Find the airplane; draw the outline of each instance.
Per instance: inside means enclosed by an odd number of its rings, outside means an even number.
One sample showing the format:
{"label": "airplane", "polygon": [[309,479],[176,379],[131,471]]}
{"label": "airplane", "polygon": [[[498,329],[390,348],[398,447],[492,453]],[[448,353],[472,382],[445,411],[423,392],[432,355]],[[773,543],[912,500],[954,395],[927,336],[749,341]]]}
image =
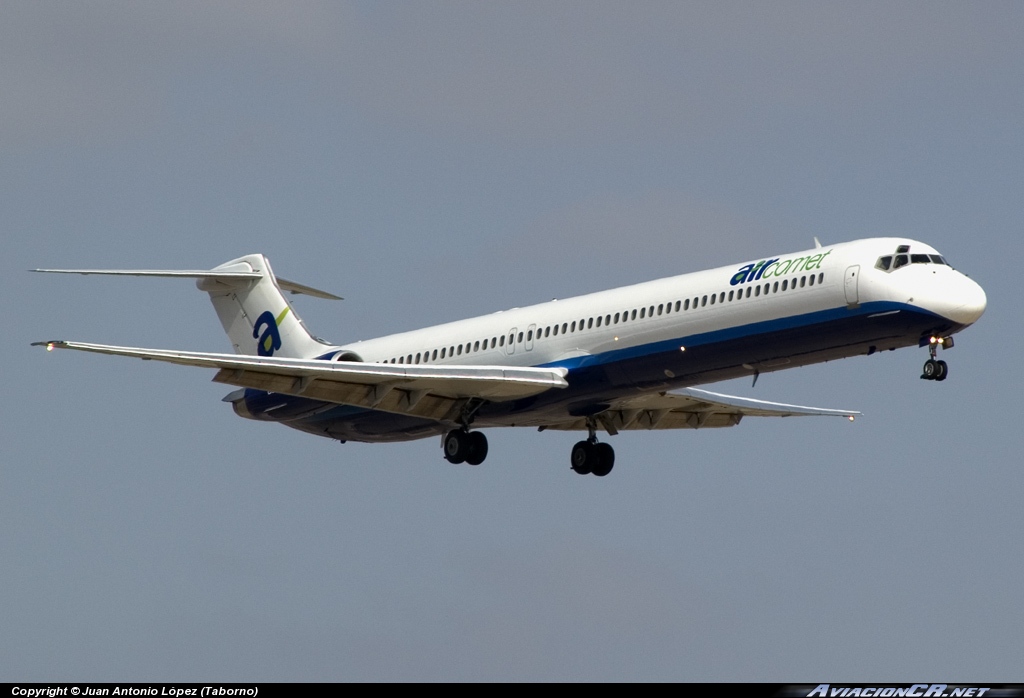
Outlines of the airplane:
{"label": "airplane", "polygon": [[283,292],[340,300],[338,296],[275,276],[265,255],[251,254],[207,270],[34,269],[38,272],[190,278],[208,294],[236,353],[228,354],[125,347],[67,341],[36,342],[48,350],[69,349],[217,369],[213,381],[238,387],[224,398],[240,417],[277,423],[342,442],[392,442],[439,436],[447,461],[477,465],[487,457],[488,443],[481,429],[512,426],[588,432],[571,450],[570,464],[575,473],[605,476],[614,468],[615,450],[597,437],[599,429],[611,437],[624,430],[689,429],[735,426],[746,416],[840,416],[852,419],[860,412],[789,405],[713,393],[694,386],[764,373],[911,346],[929,348],[921,378],[941,382],[948,376],[948,363],[937,358],[937,350],[953,348],[953,335],[979,320],[988,302],[981,286],[951,266],[937,250],[921,242],[899,238],[870,238],[806,250],[505,311],[340,346],[311,335]]}

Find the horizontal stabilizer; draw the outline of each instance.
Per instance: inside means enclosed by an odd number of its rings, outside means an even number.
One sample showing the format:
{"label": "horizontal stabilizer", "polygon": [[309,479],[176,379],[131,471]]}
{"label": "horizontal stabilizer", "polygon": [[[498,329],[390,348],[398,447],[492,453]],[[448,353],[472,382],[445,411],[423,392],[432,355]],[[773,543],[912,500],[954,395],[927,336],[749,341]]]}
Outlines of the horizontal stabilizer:
{"label": "horizontal stabilizer", "polygon": [[[91,275],[181,278],[230,282],[257,280],[263,277],[263,273],[244,269],[240,266],[237,270],[229,269],[203,270],[146,270],[80,269],[32,269],[31,272]],[[339,296],[308,286],[276,277],[278,288],[296,294],[301,294],[331,300],[343,300]]]}

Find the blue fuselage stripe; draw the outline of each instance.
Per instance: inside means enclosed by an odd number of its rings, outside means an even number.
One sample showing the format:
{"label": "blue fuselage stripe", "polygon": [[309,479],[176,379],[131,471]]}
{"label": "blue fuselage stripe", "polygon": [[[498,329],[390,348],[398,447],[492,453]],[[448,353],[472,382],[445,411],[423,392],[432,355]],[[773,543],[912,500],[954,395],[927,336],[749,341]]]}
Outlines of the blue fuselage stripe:
{"label": "blue fuselage stripe", "polygon": [[920,315],[930,315],[940,319],[937,315],[921,308],[902,303],[887,301],[878,301],[863,304],[857,308],[841,307],[720,329],[688,336],[648,343],[586,356],[577,357],[541,364],[541,368],[560,367],[572,370],[637,359],[656,354],[678,350],[684,346],[690,348],[764,335],[770,335],[776,332],[883,312],[904,310]]}

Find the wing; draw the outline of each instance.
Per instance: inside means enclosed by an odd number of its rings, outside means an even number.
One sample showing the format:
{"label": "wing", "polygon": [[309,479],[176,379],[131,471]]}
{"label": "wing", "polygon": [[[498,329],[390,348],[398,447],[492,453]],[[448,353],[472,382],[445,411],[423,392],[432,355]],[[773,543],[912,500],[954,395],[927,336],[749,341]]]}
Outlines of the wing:
{"label": "wing", "polygon": [[465,405],[472,399],[503,401],[534,395],[550,389],[567,387],[565,368],[548,369],[492,366],[395,365],[296,359],[125,347],[64,341],[33,343],[48,349],[67,349],[161,361],[183,365],[219,369],[213,380],[225,384],[299,396],[330,402],[410,415],[441,421],[455,420]]}
{"label": "wing", "polygon": [[[657,393],[627,398],[613,403],[610,408],[594,416],[611,435],[621,430],[648,429],[691,429],[736,426],[746,416],[771,417],[812,416],[841,416],[851,420],[861,413],[856,411],[809,407],[764,401],[727,395],[692,388],[674,392]],[[546,428],[561,430],[587,430],[586,417],[580,417],[563,422],[547,425]]]}

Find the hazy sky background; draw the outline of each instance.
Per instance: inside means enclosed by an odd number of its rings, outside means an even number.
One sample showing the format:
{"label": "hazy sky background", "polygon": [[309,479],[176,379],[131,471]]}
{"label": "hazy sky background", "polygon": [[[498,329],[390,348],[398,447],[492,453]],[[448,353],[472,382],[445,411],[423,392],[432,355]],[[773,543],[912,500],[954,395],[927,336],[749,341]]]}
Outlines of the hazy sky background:
{"label": "hazy sky background", "polygon": [[[1021,426],[1021,262],[1024,258],[1024,4],[1019,2],[829,3],[374,2],[60,3],[0,1],[0,284],[6,308],[0,435],[0,680],[510,680],[1024,681],[1024,430]],[[605,479],[573,475],[567,461],[575,433],[491,430],[489,460],[478,468],[447,464],[435,439],[396,445],[342,444],[235,417],[210,371],[28,347],[53,338],[218,352],[230,348],[207,298],[188,281],[54,277],[25,273],[38,266],[202,268],[251,252],[265,252],[282,276],[341,294],[343,303],[300,298],[296,307],[315,334],[350,341],[683,272],[863,237],[895,234],[929,242],[988,291],[989,312],[944,355],[952,370],[944,384],[918,380],[925,350],[907,349],[720,385],[716,389],[766,399],[865,411],[860,420],[748,420],[734,429],[616,435],[617,469]]]}

